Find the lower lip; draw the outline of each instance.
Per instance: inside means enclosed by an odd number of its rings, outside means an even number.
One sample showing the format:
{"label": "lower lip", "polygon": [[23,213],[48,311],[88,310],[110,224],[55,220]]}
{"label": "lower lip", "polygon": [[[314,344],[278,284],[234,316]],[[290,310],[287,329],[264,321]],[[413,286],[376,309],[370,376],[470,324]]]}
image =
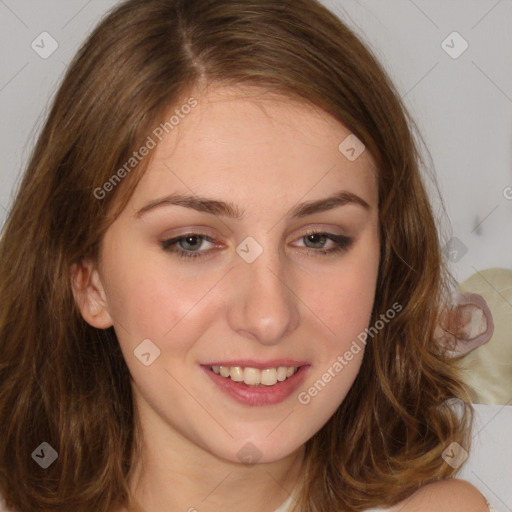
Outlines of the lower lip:
{"label": "lower lip", "polygon": [[216,374],[207,367],[202,367],[203,369],[216,385],[223,391],[238,402],[246,405],[257,406],[275,405],[287,399],[302,383],[310,367],[310,365],[300,367],[296,373],[284,381],[278,382],[272,386],[250,386],[242,382],[235,382],[230,378],[226,378]]}

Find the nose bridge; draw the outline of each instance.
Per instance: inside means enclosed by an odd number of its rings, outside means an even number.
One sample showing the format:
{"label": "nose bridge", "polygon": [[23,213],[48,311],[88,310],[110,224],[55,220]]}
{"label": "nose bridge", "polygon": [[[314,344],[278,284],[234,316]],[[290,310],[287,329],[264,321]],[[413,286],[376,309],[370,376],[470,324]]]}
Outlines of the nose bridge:
{"label": "nose bridge", "polygon": [[[231,326],[234,330],[245,336],[250,336],[265,344],[273,344],[277,343],[299,324],[299,312],[297,308],[296,298],[293,293],[293,284],[290,280],[286,259],[281,257],[278,247],[268,244],[264,247],[259,245],[260,249],[255,245],[254,241],[249,240],[240,244],[237,251],[242,257],[233,274],[235,292],[231,306],[230,316]],[[251,257],[244,257],[252,251]]]}

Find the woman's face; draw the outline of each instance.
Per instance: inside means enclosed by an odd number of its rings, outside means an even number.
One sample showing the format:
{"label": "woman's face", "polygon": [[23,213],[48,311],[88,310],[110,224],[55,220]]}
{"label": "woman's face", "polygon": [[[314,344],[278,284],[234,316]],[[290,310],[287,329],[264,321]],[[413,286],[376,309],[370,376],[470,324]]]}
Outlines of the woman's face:
{"label": "woman's face", "polygon": [[134,396],[147,439],[182,439],[221,458],[236,462],[272,462],[293,453],[325,424],[343,400],[358,373],[364,350],[357,337],[368,325],[374,299],[379,259],[376,171],[368,150],[353,160],[360,150],[348,141],[338,148],[351,132],[326,114],[283,100],[262,96],[250,98],[239,90],[222,88],[194,96],[198,103],[166,134],[161,126],[150,135],[157,144],[152,150],[154,157],[124,211],[105,234],[95,279],[98,290],[88,291],[93,309],[81,308],[88,322],[102,329],[113,324],[133,380]]}

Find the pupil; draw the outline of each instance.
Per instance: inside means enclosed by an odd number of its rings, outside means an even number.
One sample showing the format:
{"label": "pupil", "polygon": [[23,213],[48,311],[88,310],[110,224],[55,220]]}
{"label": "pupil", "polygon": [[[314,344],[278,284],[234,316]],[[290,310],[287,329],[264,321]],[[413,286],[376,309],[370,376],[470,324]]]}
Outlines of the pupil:
{"label": "pupil", "polygon": [[323,245],[323,244],[325,241],[325,235],[319,234],[312,234],[307,236],[308,240],[314,244],[318,244]]}
{"label": "pupil", "polygon": [[184,239],[185,243],[186,244],[191,246],[193,247],[188,247],[193,249],[198,247],[196,246],[200,245],[200,242],[199,237],[194,235],[190,235]]}

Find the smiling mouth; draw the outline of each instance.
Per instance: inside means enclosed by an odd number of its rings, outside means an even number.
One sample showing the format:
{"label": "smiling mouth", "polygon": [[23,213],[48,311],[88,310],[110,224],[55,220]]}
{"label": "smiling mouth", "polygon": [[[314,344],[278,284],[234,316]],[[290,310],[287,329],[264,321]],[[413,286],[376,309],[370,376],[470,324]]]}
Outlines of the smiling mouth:
{"label": "smiling mouth", "polygon": [[273,386],[286,380],[297,372],[300,366],[290,366],[292,367],[281,366],[273,368],[269,368],[261,370],[256,368],[235,366],[209,366],[209,369],[216,374],[227,379],[230,379],[235,382],[242,382],[249,386]]}

